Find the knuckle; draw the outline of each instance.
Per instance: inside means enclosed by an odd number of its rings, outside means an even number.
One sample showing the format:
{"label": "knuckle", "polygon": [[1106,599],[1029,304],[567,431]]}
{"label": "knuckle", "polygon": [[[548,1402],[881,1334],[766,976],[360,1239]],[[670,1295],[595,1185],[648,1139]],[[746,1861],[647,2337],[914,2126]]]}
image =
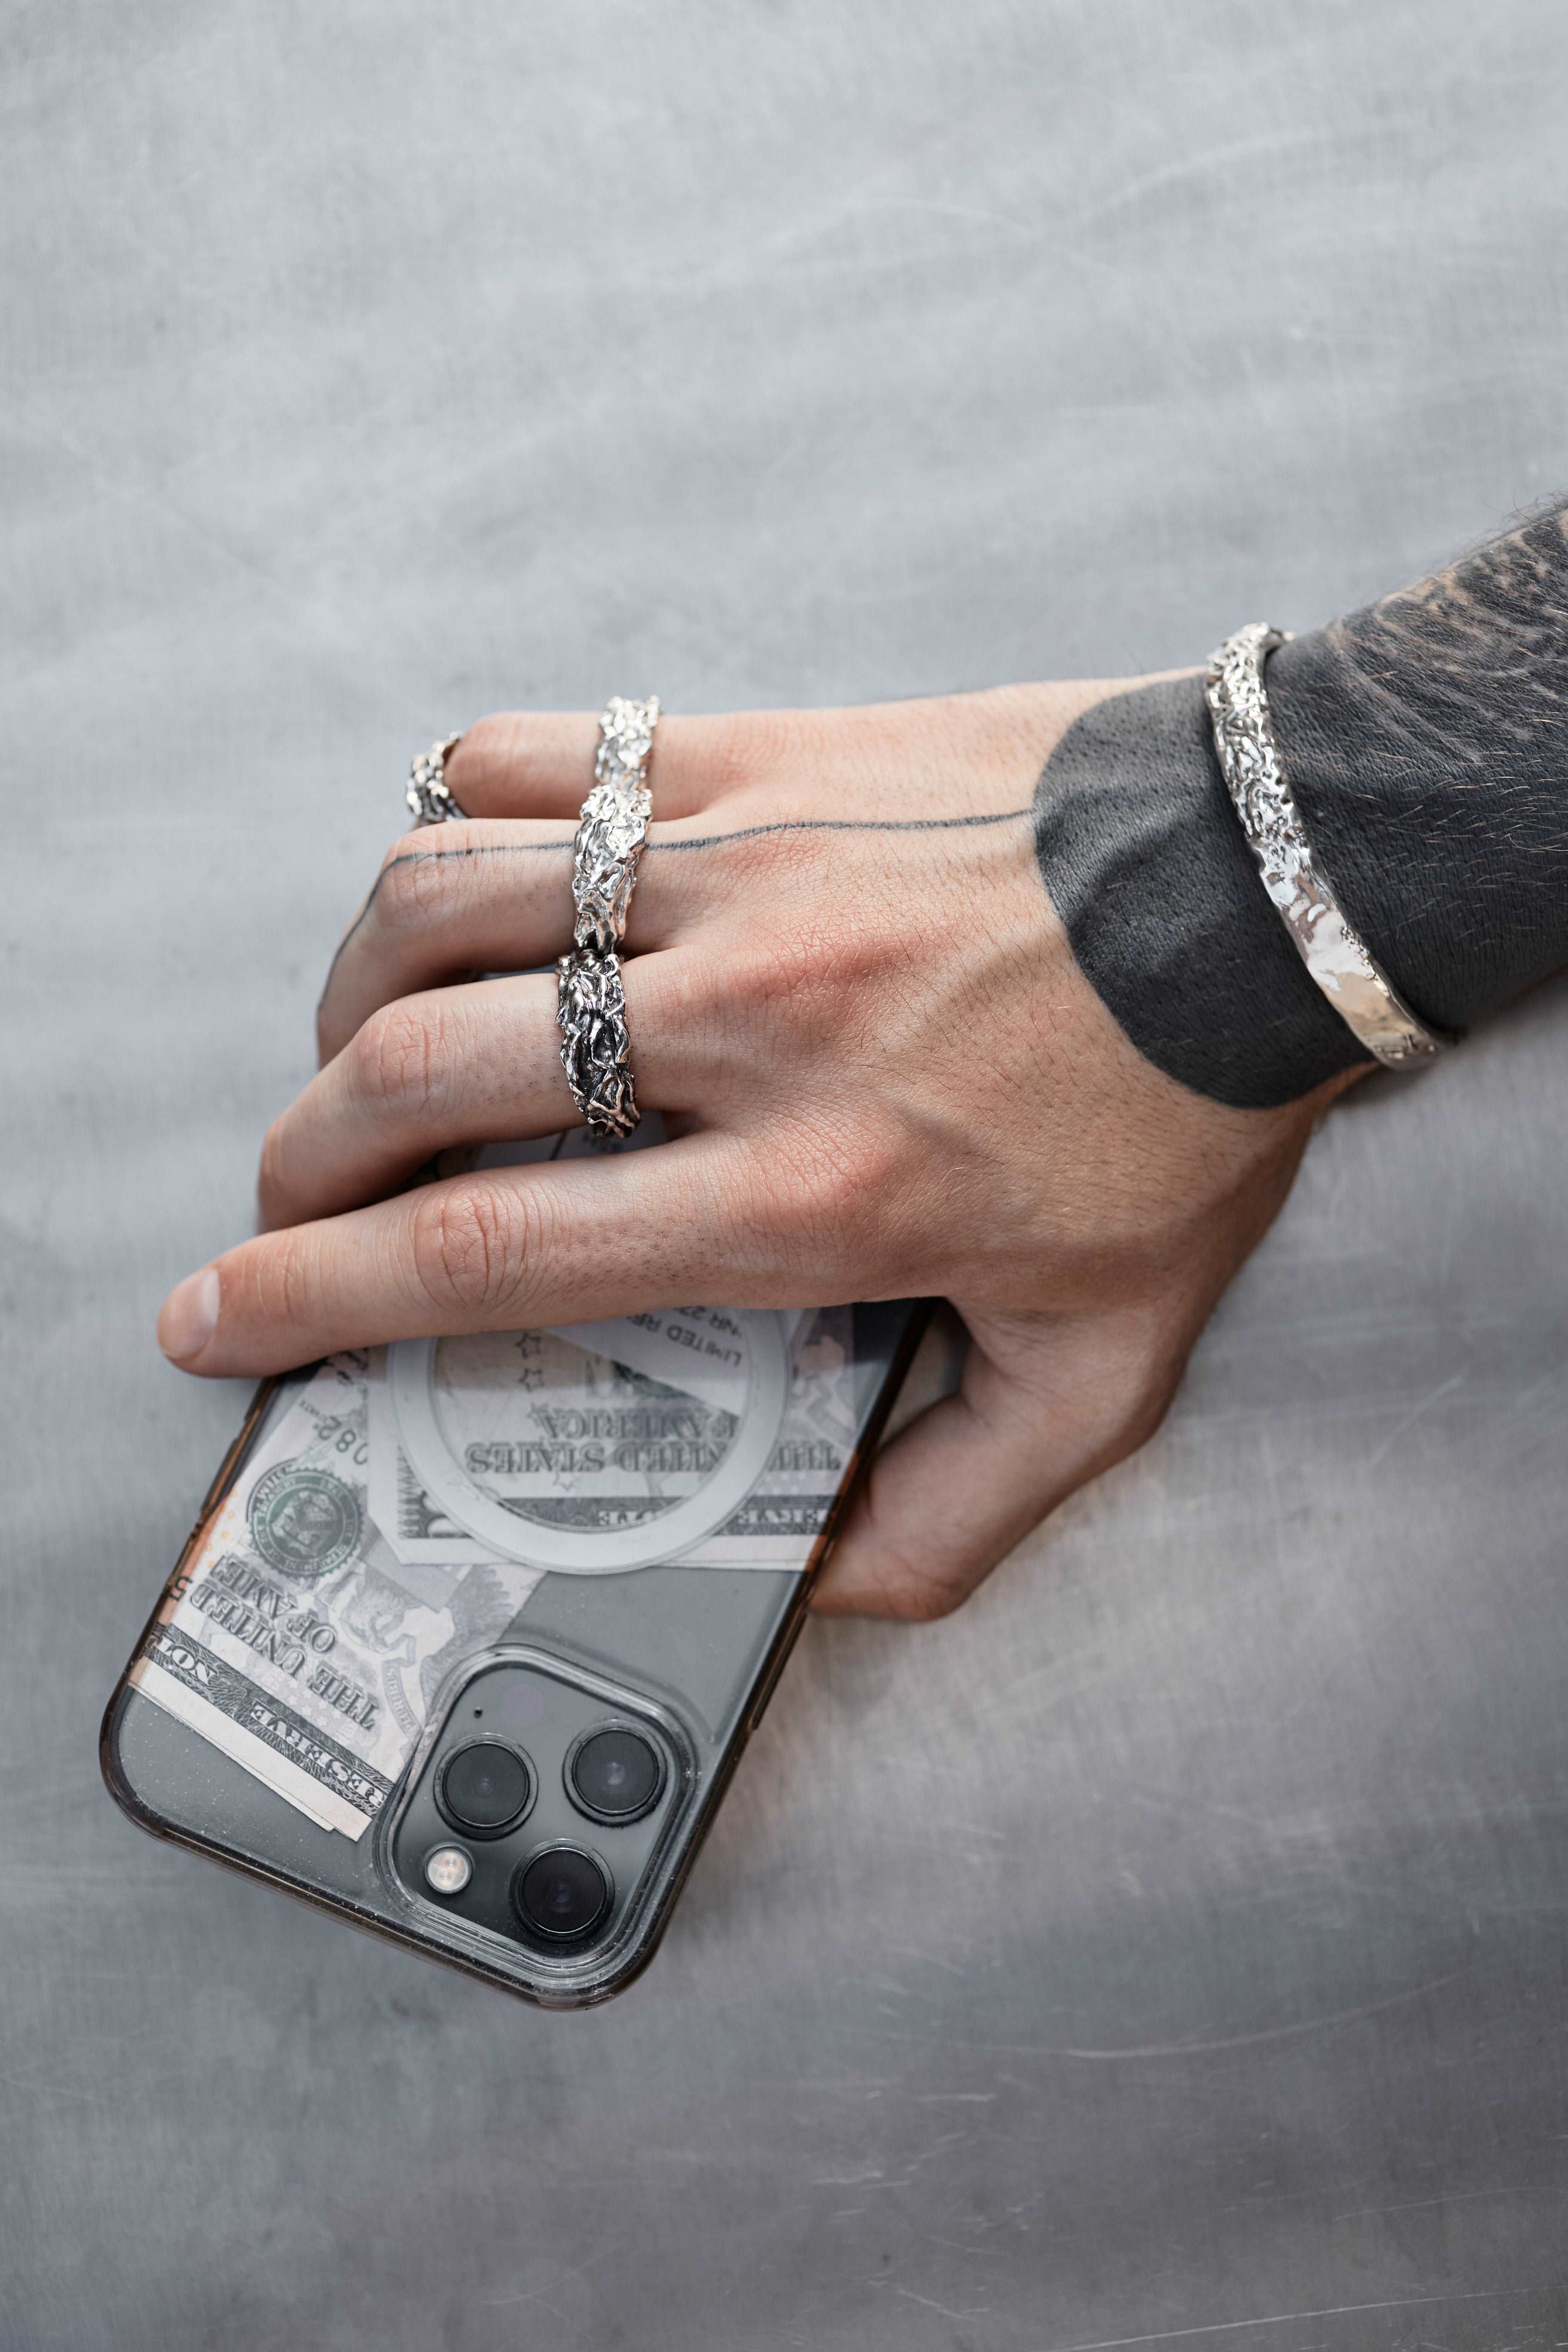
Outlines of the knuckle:
{"label": "knuckle", "polygon": [[264,1138],[259,1157],[257,1188],[258,1204],[263,1224],[269,1227],[285,1222],[284,1206],[289,1197],[287,1175],[287,1151],[284,1123],[279,1119],[273,1123]]}
{"label": "knuckle", "polygon": [[292,1227],[249,1245],[248,1286],[267,1317],[289,1328],[310,1324],[320,1303],[319,1270],[309,1228]]}
{"label": "knuckle", "polygon": [[416,1276],[422,1290],[438,1312],[460,1311],[489,1320],[513,1311],[525,1316],[528,1295],[535,1286],[544,1251],[542,1208],[538,1199],[525,1189],[503,1190],[492,1184],[465,1180],[430,1188],[417,1200],[413,1215],[413,1255]]}
{"label": "knuckle", "polygon": [[785,933],[752,939],[716,967],[713,980],[727,1017],[751,1038],[809,1034],[814,1007],[827,984],[815,933],[800,926]]}
{"label": "knuckle", "polygon": [[775,1034],[788,1021],[795,985],[793,964],[773,947],[753,945],[715,962],[709,970],[710,992],[721,1020],[751,1047],[759,1034]]}
{"label": "knuckle", "polygon": [[709,789],[723,795],[766,780],[788,755],[795,731],[790,712],[763,711],[716,714],[690,723],[701,728],[698,742],[704,778]]}
{"label": "knuckle", "polygon": [[818,1129],[814,1139],[813,1162],[804,1188],[811,1219],[825,1235],[859,1235],[872,1221],[881,1224],[890,1209],[898,1155],[873,1134],[858,1129],[844,1135]]}
{"label": "knuckle", "polygon": [[721,981],[726,996],[741,1014],[750,1020],[769,1020],[786,1012],[810,978],[810,963],[798,937],[755,941],[726,965]]}
{"label": "knuckle", "polygon": [[406,835],[394,843],[384,856],[373,895],[374,917],[381,926],[395,930],[419,929],[427,923],[446,895],[448,861],[415,835]]}
{"label": "knuckle", "polygon": [[723,1006],[723,975],[721,963],[694,952],[683,955],[664,955],[629,960],[623,969],[629,1019],[638,1032],[684,1039],[694,1029],[710,1033]]}
{"label": "knuckle", "polygon": [[967,1588],[959,1588],[934,1579],[913,1574],[894,1580],[888,1591],[888,1614],[906,1623],[934,1623],[954,1613],[968,1596]]}
{"label": "knuckle", "polygon": [[472,722],[465,729],[460,739],[460,749],[481,762],[498,762],[506,760],[517,748],[526,722],[521,715],[514,712],[496,712]]}
{"label": "knuckle", "polygon": [[[880,1616],[909,1623],[932,1623],[953,1613],[969,1596],[974,1580],[956,1563],[945,1563],[940,1568],[912,1557],[901,1545],[878,1531],[871,1556],[862,1570],[865,1599]],[[872,1478],[870,1523],[876,1528],[875,1497],[877,1482]]]}
{"label": "knuckle", "polygon": [[817,1118],[787,1129],[769,1128],[765,1150],[758,1150],[753,1171],[754,1221],[773,1233],[793,1255],[805,1249],[817,1272],[830,1279],[882,1280],[895,1230],[898,1152],[874,1133]]}
{"label": "knuckle", "polygon": [[856,1224],[864,1200],[856,1171],[854,1154],[847,1150],[827,1144],[817,1152],[801,1188],[802,1205],[814,1234],[826,1244],[840,1238]]}
{"label": "knuckle", "polygon": [[355,1102],[375,1113],[418,1117],[432,1110],[445,1093],[447,1059],[443,1016],[435,1007],[406,1001],[381,1008],[364,1023],[349,1046],[348,1080]]}
{"label": "knuckle", "polygon": [[1142,1445],[1161,1425],[1172,1405],[1185,1368],[1187,1349],[1152,1349],[1134,1371],[1122,1431],[1128,1453]]}
{"label": "knuckle", "polygon": [[[876,925],[850,926],[837,907],[826,907],[817,914],[798,913],[788,928],[755,939],[726,965],[726,985],[745,1022],[771,1031],[789,1030],[811,1045],[826,1046],[837,1054],[867,1036],[871,1023],[886,1016],[889,977],[887,942]],[[816,845],[801,853],[785,850],[784,856],[818,856]]]}
{"label": "knuckle", "polygon": [[751,1079],[753,1059],[745,1038],[739,1034],[725,1000],[721,970],[697,952],[678,956],[653,956],[631,959],[626,968],[626,987],[634,1055],[656,1054],[659,1082],[708,1100],[723,1083],[732,1101],[734,1087]]}
{"label": "knuckle", "polygon": [[1109,1408],[1128,1432],[1137,1431],[1136,1443],[1142,1443],[1162,1419],[1178,1384],[1194,1336],[1173,1327],[1172,1312],[1163,1300],[1147,1300],[1109,1320],[1099,1334]]}

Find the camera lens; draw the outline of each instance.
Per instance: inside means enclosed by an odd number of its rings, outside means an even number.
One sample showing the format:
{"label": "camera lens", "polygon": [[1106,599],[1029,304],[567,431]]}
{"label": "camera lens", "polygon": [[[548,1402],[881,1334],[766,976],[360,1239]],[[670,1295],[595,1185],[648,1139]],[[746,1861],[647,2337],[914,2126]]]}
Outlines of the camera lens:
{"label": "camera lens", "polygon": [[630,1822],[647,1811],[658,1797],[664,1778],[663,1759],[649,1738],[623,1726],[611,1726],[590,1733],[579,1741],[568,1762],[568,1786],[574,1803],[593,1818],[608,1823]]}
{"label": "camera lens", "polygon": [[526,1759],[516,1749],[495,1740],[479,1740],[460,1747],[444,1761],[436,1790],[438,1808],[452,1826],[478,1837],[497,1837],[514,1826],[527,1813],[533,1793],[532,1775]]}
{"label": "camera lens", "polygon": [[598,1924],[609,1907],[613,1890],[608,1872],[595,1855],[564,1844],[544,1850],[519,1870],[513,1884],[514,1903],[525,1926],[538,1935],[556,1941],[583,1937]]}

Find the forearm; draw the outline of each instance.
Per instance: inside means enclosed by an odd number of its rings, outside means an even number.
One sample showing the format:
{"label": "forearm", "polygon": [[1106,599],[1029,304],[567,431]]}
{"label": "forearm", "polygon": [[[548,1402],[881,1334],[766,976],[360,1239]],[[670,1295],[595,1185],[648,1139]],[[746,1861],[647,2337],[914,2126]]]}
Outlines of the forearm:
{"label": "forearm", "polygon": [[[1408,1004],[1436,1029],[1461,1030],[1568,961],[1568,514],[1556,513],[1520,529],[1429,580],[1280,648],[1268,663],[1268,688],[1281,759],[1315,853],[1351,920]],[[1045,766],[1036,804],[1040,869],[1084,971],[1127,1034],[1153,1064],[1201,1093],[1242,1108],[1285,1103],[1367,1056],[1304,969],[1262,887],[1219,773],[1198,677],[1149,684],[1096,705],[1071,728]]]}

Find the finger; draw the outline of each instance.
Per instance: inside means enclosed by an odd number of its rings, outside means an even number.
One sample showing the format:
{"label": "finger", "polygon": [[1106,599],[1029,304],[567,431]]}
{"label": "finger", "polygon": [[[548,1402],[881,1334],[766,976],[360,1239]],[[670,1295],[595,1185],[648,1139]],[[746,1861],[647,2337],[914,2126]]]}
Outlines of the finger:
{"label": "finger", "polygon": [[[318,1047],[323,1064],[340,1053],[376,1009],[410,994],[487,971],[521,971],[550,964],[573,943],[572,826],[562,823],[522,824],[445,825],[407,835],[390,849],[370,894],[338,949],[317,1011]],[[645,856],[632,900],[626,943],[628,952],[639,954],[666,945],[704,903],[698,861],[689,857],[655,860]]]}
{"label": "finger", "polygon": [[[582,1124],[561,1063],[554,974],[532,974],[440,989],[396,1000],[374,1013],[273,1125],[263,1145],[258,1201],[263,1224],[278,1229],[340,1213],[393,1191],[438,1151],[458,1145],[530,1139]],[[622,968],[638,1097],[643,1109],[682,1112],[706,1095],[706,1061],[716,1050],[715,1031],[691,1003],[693,982],[666,957],[654,954]]]}
{"label": "finger", "polygon": [[1070,1494],[1142,1444],[1160,1423],[1179,1379],[1186,1350],[1140,1313],[1037,1325],[1035,1336],[1019,1348],[1015,1333],[1003,1333],[994,1354],[972,1346],[960,1391],[923,1413],[875,1458],[869,1476],[813,1595],[813,1606],[827,1613],[872,1615],[915,1621],[936,1619],[954,1610],[1013,1548]]}
{"label": "finger", "polygon": [[[585,713],[509,712],[482,719],[466,732],[446,763],[445,778],[459,807],[474,817],[576,818],[593,781],[599,735],[597,717]],[[762,779],[784,750],[795,714],[765,712],[689,717],[660,715],[656,730],[647,774],[655,819],[667,820],[695,814],[723,795]]]}
{"label": "finger", "polygon": [[[659,718],[647,773],[656,821],[692,815],[759,785],[775,791],[784,778],[819,785],[835,808],[852,801],[861,814],[890,814],[914,793],[940,814],[951,808],[956,782],[973,796],[989,777],[998,807],[1029,793],[1050,746],[1102,687],[1080,682],[1068,687],[1017,687],[838,710],[771,710]],[[446,763],[446,778],[460,807],[472,816],[575,817],[592,782],[599,724],[591,713],[511,713],[483,718],[466,732]]]}
{"label": "finger", "polygon": [[393,844],[363,906],[338,947],[317,1010],[318,1050],[323,1065],[340,1053],[377,1007],[416,992],[489,971],[524,971],[547,965],[571,943],[572,828],[562,825],[504,828],[473,824],[421,830]]}
{"label": "finger", "polygon": [[729,1139],[701,1134],[652,1150],[591,1160],[489,1171],[426,1186],[368,1208],[247,1241],[184,1280],[166,1300],[159,1323],[160,1344],[174,1362],[205,1376],[254,1375],[296,1367],[335,1350],[405,1337],[535,1327],[676,1305],[697,1295],[741,1307],[788,1304],[790,1235],[756,1211],[750,1158]]}

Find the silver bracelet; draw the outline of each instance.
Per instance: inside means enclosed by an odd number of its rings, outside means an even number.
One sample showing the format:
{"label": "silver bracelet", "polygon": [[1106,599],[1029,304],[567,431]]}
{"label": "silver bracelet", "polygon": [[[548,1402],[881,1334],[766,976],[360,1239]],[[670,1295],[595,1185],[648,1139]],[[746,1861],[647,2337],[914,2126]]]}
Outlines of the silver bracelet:
{"label": "silver bracelet", "polygon": [[1393,1067],[1431,1059],[1457,1041],[1428,1027],[1406,1006],[1349,921],[1313,854],[1282,768],[1263,684],[1267,656],[1288,640],[1288,633],[1260,623],[1249,625],[1227,638],[1210,658],[1205,688],[1221,770],[1264,884],[1310,975],[1363,1045],[1379,1061]]}

